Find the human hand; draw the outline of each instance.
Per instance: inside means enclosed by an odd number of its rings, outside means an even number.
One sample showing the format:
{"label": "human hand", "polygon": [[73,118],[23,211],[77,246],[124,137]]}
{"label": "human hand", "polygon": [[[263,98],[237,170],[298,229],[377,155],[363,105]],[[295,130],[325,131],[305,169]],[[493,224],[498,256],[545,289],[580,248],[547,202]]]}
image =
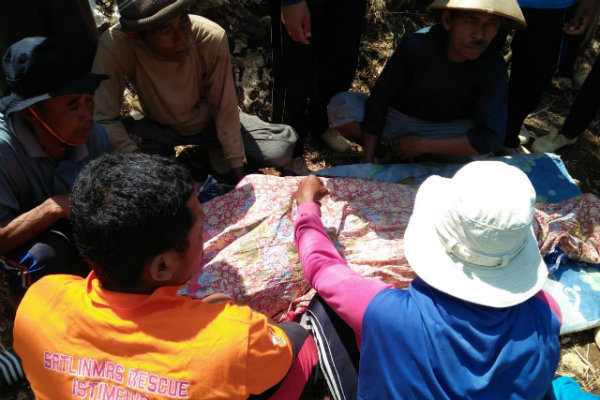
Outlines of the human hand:
{"label": "human hand", "polygon": [[422,147],[422,143],[423,137],[415,133],[411,133],[393,141],[393,149],[395,154],[403,158],[413,158],[419,155],[423,154]]}
{"label": "human hand", "polygon": [[301,1],[290,5],[285,5],[281,7],[281,20],[293,41],[299,42],[305,44],[309,44],[308,38],[311,36],[311,23],[310,12],[305,0]]}
{"label": "human hand", "polygon": [[298,205],[304,202],[308,201],[312,201],[319,202],[323,197],[329,193],[329,190],[326,188],[321,179],[320,179],[314,175],[309,175],[300,182],[296,191],[294,194],[294,197]]}
{"label": "human hand", "polygon": [[563,30],[566,34],[573,35],[579,35],[585,33],[596,13],[598,6],[598,0],[581,0],[577,6],[574,16],[570,20],[563,24]]}

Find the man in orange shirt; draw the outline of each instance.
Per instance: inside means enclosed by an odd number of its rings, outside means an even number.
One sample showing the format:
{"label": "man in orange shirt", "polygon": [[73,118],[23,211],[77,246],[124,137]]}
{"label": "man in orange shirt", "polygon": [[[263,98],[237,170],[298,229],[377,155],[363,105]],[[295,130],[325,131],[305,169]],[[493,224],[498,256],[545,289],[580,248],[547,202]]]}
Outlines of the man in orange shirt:
{"label": "man in orange shirt", "polygon": [[14,333],[14,347],[23,362],[25,372],[37,399],[74,397],[94,399],[107,398],[145,399],[154,398],[222,399],[271,398],[295,399],[310,391],[316,369],[317,357],[314,341],[299,324],[285,323],[279,326],[261,314],[235,304],[227,295],[219,294],[200,300],[178,296],[177,291],[203,264],[203,211],[195,193],[192,178],[185,168],[165,158],[138,153],[106,155],[90,163],[78,177],[71,196],[71,219],[79,250],[94,271],[85,279],[70,275],[47,276],[30,287],[17,312]]}

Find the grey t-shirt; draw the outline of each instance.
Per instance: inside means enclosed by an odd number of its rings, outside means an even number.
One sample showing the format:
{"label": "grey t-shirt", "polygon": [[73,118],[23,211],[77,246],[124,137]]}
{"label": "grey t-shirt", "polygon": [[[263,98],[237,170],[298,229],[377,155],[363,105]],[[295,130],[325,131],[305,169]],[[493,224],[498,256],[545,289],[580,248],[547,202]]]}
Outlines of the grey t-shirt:
{"label": "grey t-shirt", "polygon": [[89,161],[111,150],[107,134],[99,124],[94,123],[90,137],[86,143],[73,149],[68,158],[59,162],[52,160],[45,152],[37,141],[34,135],[18,113],[12,113],[7,120],[0,113],[0,221],[7,221],[34,208],[51,196],[69,193],[77,175]]}

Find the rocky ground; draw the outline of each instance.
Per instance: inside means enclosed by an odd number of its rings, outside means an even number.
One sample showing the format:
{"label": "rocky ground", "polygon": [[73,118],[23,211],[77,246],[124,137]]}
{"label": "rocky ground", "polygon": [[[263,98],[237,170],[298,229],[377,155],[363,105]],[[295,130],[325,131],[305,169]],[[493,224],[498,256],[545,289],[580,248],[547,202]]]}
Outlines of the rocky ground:
{"label": "rocky ground", "polygon": [[[271,111],[270,95],[271,91],[270,46],[268,7],[265,0],[206,0],[196,2],[192,11],[213,19],[227,30],[233,55],[232,62],[241,106],[247,111],[268,119]],[[354,90],[367,92],[400,38],[404,35],[432,22],[431,16],[413,0],[371,0],[361,46],[359,65],[353,86]],[[593,330],[561,337],[562,353],[558,374],[574,377],[585,390],[600,395],[600,352],[594,341]],[[582,191],[600,196],[600,118],[596,117],[576,144],[558,151],[572,177],[576,180]],[[539,106],[525,122],[527,127],[536,134],[546,134],[551,127],[560,128],[578,89],[570,85],[568,81],[556,79],[546,92]],[[310,170],[315,171],[326,167],[360,162],[362,148],[353,145],[353,152],[343,155],[332,152],[318,141],[311,141],[306,145],[304,158]],[[5,287],[0,283],[0,349],[11,347],[13,313],[7,303]],[[577,65],[578,73],[589,68],[598,52],[599,46],[598,38],[594,38],[586,49]],[[10,393],[0,393],[0,399],[25,400],[34,398],[26,386]],[[112,6],[112,2],[108,0],[103,7],[109,10]],[[277,173],[266,169],[265,173]],[[579,75],[575,81],[582,81]]]}

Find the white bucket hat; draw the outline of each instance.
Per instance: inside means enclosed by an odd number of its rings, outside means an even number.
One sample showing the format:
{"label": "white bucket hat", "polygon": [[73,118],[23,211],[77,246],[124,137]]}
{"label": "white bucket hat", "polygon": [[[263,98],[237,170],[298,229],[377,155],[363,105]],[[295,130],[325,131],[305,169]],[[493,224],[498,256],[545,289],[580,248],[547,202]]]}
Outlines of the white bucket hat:
{"label": "white bucket hat", "polygon": [[533,227],[535,191],[526,175],[517,168],[499,161],[480,161],[470,163],[459,170],[451,179],[433,176],[424,181],[416,195],[414,210],[405,233],[404,248],[406,258],[418,276],[431,286],[450,295],[473,303],[498,308],[516,305],[535,295],[542,287],[547,278],[547,268],[541,257]]}
{"label": "white bucket hat", "polygon": [[427,7],[431,10],[450,10],[452,9],[488,13],[504,17],[507,23],[509,29],[524,29],[527,25],[523,14],[516,0],[435,0]]}

